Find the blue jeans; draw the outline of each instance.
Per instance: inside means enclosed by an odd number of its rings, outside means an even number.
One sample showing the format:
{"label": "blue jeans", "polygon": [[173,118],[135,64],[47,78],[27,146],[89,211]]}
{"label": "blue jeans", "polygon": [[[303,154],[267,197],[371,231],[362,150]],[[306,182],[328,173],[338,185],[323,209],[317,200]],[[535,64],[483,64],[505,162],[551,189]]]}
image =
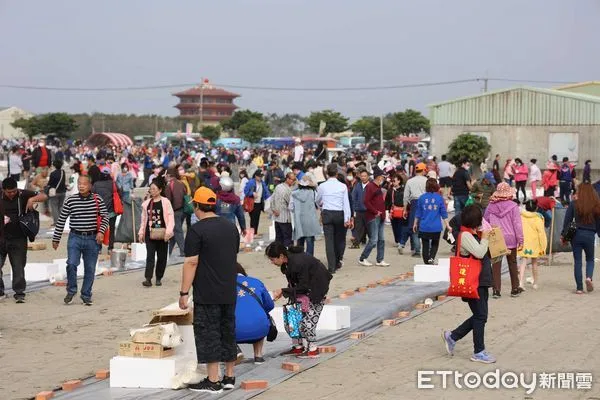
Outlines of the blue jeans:
{"label": "blue jeans", "polygon": [[421,254],[421,245],[420,241],[418,237],[418,233],[414,232],[412,228],[413,227],[417,209],[418,205],[418,200],[412,200],[410,203],[410,209],[408,222],[408,226],[409,234],[411,242],[412,249],[415,254]]}
{"label": "blue jeans", "polygon": [[586,278],[592,278],[594,269],[595,232],[589,230],[577,229],[574,237],[571,243],[572,247],[574,262],[574,277],[576,282],[577,290],[583,290],[582,265],[582,250],[585,254],[586,260]]}
{"label": "blue jeans", "polygon": [[403,247],[404,247],[408,239],[409,233],[408,223],[406,219],[392,219],[391,222],[395,242]]}
{"label": "blue jeans", "polygon": [[83,258],[84,266],[84,277],[81,292],[81,298],[91,300],[92,296],[92,288],[95,276],[96,266],[98,257],[101,247],[96,241],[96,235],[90,235],[86,236],[77,234],[70,232],[68,239],[67,248],[68,256],[66,264],[67,280],[67,293],[75,295],[78,291],[77,284],[77,268],[80,263],[81,258]]}
{"label": "blue jeans", "polygon": [[376,218],[368,222],[367,225],[369,240],[366,245],[360,257],[361,260],[364,260],[368,258],[372,250],[377,246],[377,254],[376,261],[379,262],[383,261],[384,257],[385,243],[384,232],[384,228],[385,224],[378,216]]}
{"label": "blue jeans", "polygon": [[459,196],[454,196],[454,205],[455,215],[460,215],[462,211],[465,207],[465,205],[468,199],[468,195],[463,195]]}
{"label": "blue jeans", "polygon": [[315,238],[316,237],[313,236],[309,237],[302,237],[297,240],[297,245],[302,247],[303,249],[306,242],[306,253],[312,256],[314,256],[314,248]]}
{"label": "blue jeans", "polygon": [[183,208],[174,212],[174,235],[169,241],[169,255],[171,255],[176,244],[179,248],[180,256],[184,257],[184,241],[183,224],[186,218],[186,214],[183,212]]}

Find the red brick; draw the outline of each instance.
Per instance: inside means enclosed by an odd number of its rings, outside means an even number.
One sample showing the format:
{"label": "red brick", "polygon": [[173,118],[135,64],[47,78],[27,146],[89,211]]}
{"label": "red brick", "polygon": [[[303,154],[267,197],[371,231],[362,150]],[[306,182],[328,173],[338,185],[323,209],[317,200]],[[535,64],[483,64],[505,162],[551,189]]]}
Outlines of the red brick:
{"label": "red brick", "polygon": [[448,297],[445,295],[439,295],[438,297],[437,295],[437,300],[440,301],[442,301],[446,299]]}
{"label": "red brick", "polygon": [[54,392],[50,391],[42,391],[44,392],[40,392],[36,395],[35,400],[48,400],[54,397]]}
{"label": "red brick", "polygon": [[70,381],[64,382],[62,386],[63,391],[71,391],[76,389],[82,385],[82,384],[81,380],[72,380]]}
{"label": "red brick", "polygon": [[372,282],[368,284],[367,287],[370,288],[376,288],[378,284],[376,282]]}
{"label": "red brick", "polygon": [[383,326],[393,326],[397,324],[397,321],[394,319],[389,319],[387,320],[383,320]]}
{"label": "red brick", "polygon": [[415,305],[415,309],[425,309],[426,307],[424,303],[419,303]]}
{"label": "red brick", "polygon": [[244,252],[251,252],[253,251],[251,247],[245,247],[244,250]]}
{"label": "red brick", "polygon": [[247,390],[266,389],[268,386],[268,381],[264,380],[250,380],[246,381],[242,381],[241,384],[241,388],[245,390]]}
{"label": "red brick", "polygon": [[319,353],[335,353],[336,351],[336,347],[334,346],[319,346],[318,349]]}
{"label": "red brick", "polygon": [[360,287],[359,289],[358,287],[358,292],[363,293],[367,291],[369,289],[366,287]]}
{"label": "red brick", "polygon": [[363,332],[352,332],[350,336],[351,339],[362,339],[367,335]]}
{"label": "red brick", "polygon": [[407,271],[407,276],[409,277],[413,277],[414,276],[414,272],[409,271],[408,273]]}
{"label": "red brick", "polygon": [[103,270],[103,276],[111,276],[113,275],[113,271],[109,270],[105,270],[104,272]]}
{"label": "red brick", "polygon": [[400,311],[398,314],[398,318],[405,318],[409,316],[410,316],[411,311]]}
{"label": "red brick", "polygon": [[378,284],[380,285],[386,280],[379,280],[375,282]]}
{"label": "red brick", "polygon": [[283,364],[282,362],[282,369],[283,369],[294,372],[299,372],[301,368],[300,364],[288,362],[284,362]]}
{"label": "red brick", "polygon": [[96,379],[103,380],[109,378],[110,374],[110,371],[106,369],[104,369],[96,371]]}
{"label": "red brick", "polygon": [[67,285],[67,281],[55,281],[53,284],[53,286],[65,286]]}
{"label": "red brick", "polygon": [[350,296],[344,293],[340,294],[339,297],[341,299],[345,299],[349,297],[350,297]]}

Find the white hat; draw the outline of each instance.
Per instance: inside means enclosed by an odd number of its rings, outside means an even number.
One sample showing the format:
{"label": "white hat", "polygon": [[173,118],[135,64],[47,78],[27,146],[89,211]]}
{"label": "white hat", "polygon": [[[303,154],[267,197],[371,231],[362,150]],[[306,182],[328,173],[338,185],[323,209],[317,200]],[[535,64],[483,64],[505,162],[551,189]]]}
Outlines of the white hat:
{"label": "white hat", "polygon": [[427,177],[430,178],[437,179],[438,177],[436,171],[432,170],[427,173]]}

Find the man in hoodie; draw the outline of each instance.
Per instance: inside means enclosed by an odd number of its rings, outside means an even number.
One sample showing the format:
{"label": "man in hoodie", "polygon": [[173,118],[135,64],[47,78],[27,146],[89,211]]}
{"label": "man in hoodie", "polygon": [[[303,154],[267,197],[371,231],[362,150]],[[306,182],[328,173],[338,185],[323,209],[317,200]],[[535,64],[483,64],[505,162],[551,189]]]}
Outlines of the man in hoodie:
{"label": "man in hoodie", "polygon": [[571,199],[571,195],[573,184],[573,182],[576,177],[574,166],[570,163],[568,157],[564,157],[562,165],[560,167],[558,174],[559,181],[560,199],[563,203],[570,203]]}
{"label": "man in hoodie", "polygon": [[[493,226],[499,227],[502,232],[507,247],[510,252],[507,256],[512,289],[511,292],[511,297],[518,297],[522,290],[519,285],[519,275],[517,265],[517,252],[522,250],[524,239],[521,216],[519,207],[513,200],[516,190],[510,186],[507,182],[498,183],[497,189],[490,198],[490,202],[485,211],[484,218]],[[501,274],[502,256],[498,259],[493,260],[493,298],[501,298]]]}
{"label": "man in hoodie", "polygon": [[220,178],[219,185],[221,189],[217,194],[216,214],[230,221],[235,225],[237,220],[238,221],[242,236],[245,236],[246,224],[243,210],[240,199],[233,191],[234,184],[232,179],[227,176]]}
{"label": "man in hoodie", "polygon": [[358,167],[358,176],[360,180],[353,188],[351,194],[351,203],[355,224],[354,237],[350,248],[354,249],[358,249],[361,242],[366,241],[367,227],[367,222],[365,218],[366,209],[364,203],[364,194],[366,186],[370,183],[370,177],[368,171],[363,167]]}
{"label": "man in hoodie", "polygon": [[377,167],[374,171],[374,180],[368,183],[365,189],[364,196],[364,203],[366,210],[365,217],[369,234],[369,241],[365,247],[359,259],[359,263],[364,266],[372,266],[373,264],[369,262],[368,258],[373,248],[377,247],[376,266],[388,267],[390,264],[384,261],[385,243],[384,232],[386,212],[385,201],[381,187],[385,180],[385,173]]}

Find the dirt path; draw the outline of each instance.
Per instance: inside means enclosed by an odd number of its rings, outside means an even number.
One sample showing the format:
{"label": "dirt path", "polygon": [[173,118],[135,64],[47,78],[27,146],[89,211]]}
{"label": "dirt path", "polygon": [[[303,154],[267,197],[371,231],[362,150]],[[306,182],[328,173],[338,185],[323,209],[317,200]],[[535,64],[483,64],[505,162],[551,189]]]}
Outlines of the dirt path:
{"label": "dirt path", "polygon": [[[346,352],[269,390],[257,398],[263,400],[284,398],[288,400],[323,399],[454,399],[600,399],[600,322],[599,293],[576,295],[571,292],[574,288],[572,268],[567,262],[571,257],[563,254],[564,265],[543,268],[541,275],[542,282],[538,291],[529,290],[516,300],[505,295],[501,300],[490,300],[490,312],[486,332],[486,348],[499,359],[495,365],[484,365],[468,361],[472,351],[472,336],[468,335],[458,344],[453,358],[447,357],[440,335],[443,328],[453,329],[469,315],[468,306],[457,298],[397,326],[383,329]],[[482,374],[497,369],[522,373],[592,372],[594,381],[591,391],[573,390],[537,390],[528,396],[524,389],[498,390],[481,388],[477,390],[440,389],[442,379],[438,376],[432,379],[435,389],[417,389],[417,370],[456,370],[464,373],[476,371]],[[504,291],[510,285],[506,277]]]}
{"label": "dirt path", "polygon": [[[177,300],[180,282],[181,266],[168,267],[162,287],[145,288],[141,286],[143,271],[109,277],[98,277],[94,285],[94,307],[86,308],[77,301],[69,307],[63,304],[64,288],[52,287],[28,294],[26,304],[18,305],[10,299],[0,300],[0,327],[3,337],[0,341],[0,398],[15,399],[29,398],[40,391],[57,387],[66,380],[90,376],[98,369],[108,367],[110,358],[116,354],[118,342],[127,339],[129,328],[138,327],[149,321],[150,312]],[[407,256],[399,256],[390,242],[386,259],[393,265],[388,268],[373,267],[369,268],[357,266],[358,250],[347,250],[345,267],[336,274],[330,289],[330,295],[336,295],[343,291],[365,285],[371,281],[411,270],[415,260]],[[285,280],[278,268],[269,263],[262,253],[241,253],[239,259],[250,275],[258,277],[271,289],[285,285]],[[43,261],[64,256],[65,235],[61,248],[56,253],[52,250],[29,252],[29,262]],[[316,241],[317,256],[324,261],[324,241]],[[266,228],[265,220],[261,224]]]}

